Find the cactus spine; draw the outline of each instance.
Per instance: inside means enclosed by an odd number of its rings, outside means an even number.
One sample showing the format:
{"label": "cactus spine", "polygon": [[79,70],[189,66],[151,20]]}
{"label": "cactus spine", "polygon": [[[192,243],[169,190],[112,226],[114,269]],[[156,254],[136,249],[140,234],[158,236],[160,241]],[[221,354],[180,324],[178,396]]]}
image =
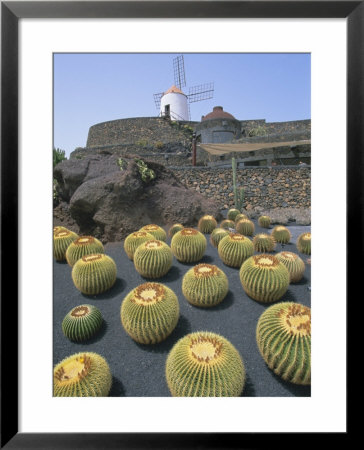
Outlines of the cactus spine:
{"label": "cactus spine", "polygon": [[254,252],[253,243],[249,238],[237,233],[229,233],[229,235],[223,238],[220,242],[218,246],[218,253],[223,262],[227,265],[233,267],[240,267],[243,262],[248,258],[252,256]]}
{"label": "cactus spine", "polygon": [[283,251],[276,255],[277,259],[284,264],[287,268],[289,272],[290,276],[290,282],[293,283],[299,282],[302,278],[305,270],[305,265],[302,259],[296,254],[292,252]]}
{"label": "cactus spine", "polygon": [[144,231],[140,231],[129,234],[125,239],[124,244],[124,249],[127,255],[130,260],[133,260],[134,254],[138,246],[145,242],[149,240],[153,240],[154,236]]}
{"label": "cactus spine", "polygon": [[296,244],[298,251],[304,254],[311,255],[311,234],[312,233],[308,232],[306,233],[302,233],[298,238]]}
{"label": "cactus spine", "polygon": [[176,233],[173,237],[171,241],[171,248],[173,253],[177,259],[181,262],[186,262],[186,263],[199,261],[203,256],[205,252],[207,245],[207,241],[204,235],[200,232],[192,228],[184,228],[184,229]]}
{"label": "cactus spine", "polygon": [[223,238],[229,234],[229,231],[222,228],[215,228],[212,232],[210,236],[210,241],[212,245],[216,248],[218,247],[218,245],[222,238]]}
{"label": "cactus spine", "polygon": [[66,251],[69,246],[72,242],[79,238],[77,234],[69,230],[63,229],[65,230],[59,230],[54,233],[53,238],[53,246],[54,256],[57,261],[64,261],[66,258]]}
{"label": "cactus spine", "polygon": [[271,234],[275,241],[282,244],[286,244],[290,242],[291,236],[291,234],[289,230],[285,227],[281,225],[279,225],[274,227],[271,233]]}
{"label": "cactus spine", "polygon": [[180,231],[185,227],[182,224],[178,223],[173,225],[169,228],[168,234],[171,239],[174,235],[176,233],[179,231]]}
{"label": "cactus spine", "polygon": [[179,316],[179,305],[177,297],[173,291],[165,285],[158,283],[144,283],[131,291],[124,299],[121,306],[121,321],[125,330],[133,340],[143,344],[154,344],[162,341],[168,337],[174,329],[177,324]]}
{"label": "cactus spine", "polygon": [[112,377],[110,369],[105,359],[101,356],[95,353],[89,352],[83,352],[69,356],[56,365],[54,369],[53,382],[53,395],[57,397],[105,397],[109,395],[112,383]]}
{"label": "cactus spine", "polygon": [[145,231],[148,233],[152,234],[154,237],[154,239],[166,242],[167,238],[167,235],[164,229],[161,227],[157,225],[153,224],[149,224],[147,225],[142,227],[139,231]]}
{"label": "cactus spine", "polygon": [[271,220],[269,216],[263,215],[258,218],[258,222],[259,226],[263,227],[264,228],[269,228],[271,223]]}
{"label": "cactus spine", "polygon": [[220,223],[220,228],[227,229],[235,229],[235,224],[234,220],[226,219]]}
{"label": "cactus spine", "polygon": [[246,260],[241,266],[239,274],[242,285],[246,293],[252,298],[258,301],[265,302],[272,302],[278,300],[284,295],[288,288],[290,280],[290,276],[287,268],[275,256],[268,254],[262,254],[253,256]]}
{"label": "cactus spine", "polygon": [[72,278],[76,288],[86,295],[96,295],[106,291],[112,287],[116,281],[117,269],[114,260],[108,256],[100,253],[100,254],[85,255],[76,262],[72,270]]}
{"label": "cactus spine", "polygon": [[188,302],[196,306],[205,307],[209,307],[217,305],[224,299],[228,292],[229,286],[228,279],[224,272],[214,265],[206,264],[199,264],[187,271],[182,280],[182,291]]}
{"label": "cactus spine", "polygon": [[249,218],[246,214],[240,213],[236,215],[235,220],[235,224],[240,220],[245,219],[249,219]]}
{"label": "cactus spine", "polygon": [[72,243],[67,249],[66,253],[66,257],[68,264],[72,267],[81,257],[92,254],[99,254],[104,253],[104,248],[102,243],[97,239],[91,236],[81,236]]}
{"label": "cactus spine", "polygon": [[103,320],[101,313],[94,305],[83,304],[72,309],[65,317],[62,323],[62,329],[64,334],[70,341],[81,342],[89,339],[97,333],[101,327]]}
{"label": "cactus spine", "polygon": [[287,302],[283,302],[271,306],[265,310],[258,320],[256,332],[257,345],[262,356],[269,368],[285,380],[295,384],[308,385],[311,383],[311,312],[310,308],[297,303]]}
{"label": "cactus spine", "polygon": [[217,223],[214,217],[210,215],[203,215],[205,216],[201,217],[198,223],[198,228],[201,233],[205,233],[208,234],[212,232],[217,226]]}
{"label": "cactus spine", "polygon": [[255,228],[254,224],[251,220],[247,219],[241,219],[235,224],[235,228],[237,232],[246,236],[252,236],[254,232]]}
{"label": "cactus spine", "polygon": [[188,335],[180,339],[172,348],[167,358],[166,365],[166,380],[172,396],[177,397],[239,397],[243,390],[245,382],[245,369],[243,361],[237,349],[225,338],[217,334],[205,331],[199,331]]}
{"label": "cactus spine", "polygon": [[158,278],[164,276],[171,268],[173,260],[172,250],[165,242],[154,239],[143,243],[137,248],[134,254],[134,264],[135,268],[139,274],[146,278]]}
{"label": "cactus spine", "polygon": [[255,251],[264,253],[268,252],[272,252],[275,248],[276,244],[274,239],[271,235],[263,233],[258,233],[253,239],[253,243],[254,249]]}

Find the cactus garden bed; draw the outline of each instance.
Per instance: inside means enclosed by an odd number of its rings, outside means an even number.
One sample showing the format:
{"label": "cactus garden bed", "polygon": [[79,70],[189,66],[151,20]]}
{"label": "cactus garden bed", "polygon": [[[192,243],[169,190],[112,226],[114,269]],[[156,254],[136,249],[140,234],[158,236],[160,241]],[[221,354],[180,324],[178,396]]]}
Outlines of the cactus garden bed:
{"label": "cactus garden bed", "polygon": [[[284,380],[268,368],[259,351],[256,339],[256,330],[258,321],[263,312],[276,303],[263,303],[254,300],[245,293],[239,277],[239,269],[225,265],[219,256],[218,251],[210,242],[210,235],[206,234],[207,248],[202,259],[192,263],[180,263],[174,256],[172,266],[165,276],[151,281],[164,284],[176,294],[179,304],[179,318],[176,326],[170,335],[161,342],[153,344],[139,344],[132,339],[122,326],[120,314],[121,303],[130,291],[149,280],[139,274],[124,250],[124,242],[111,243],[105,244],[105,253],[115,261],[117,268],[117,280],[111,289],[95,296],[82,294],[75,286],[71,276],[72,268],[65,262],[54,261],[53,336],[53,362],[55,366],[63,359],[73,354],[85,352],[94,352],[105,358],[111,370],[112,380],[110,396],[162,397],[171,395],[166,380],[165,371],[167,356],[176,342],[187,334],[199,331],[205,331],[219,334],[231,342],[243,358],[247,379],[241,396],[265,397],[311,396],[310,385],[294,384]],[[225,298],[218,305],[208,308],[200,308],[188,302],[182,292],[182,278],[194,266],[202,263],[213,264],[222,270],[228,278],[229,289]],[[104,320],[98,332],[88,340],[81,343],[71,342],[62,332],[62,321],[71,309],[84,304],[92,305],[99,309]],[[278,244],[271,254],[275,254],[283,250],[298,254],[305,263],[304,277],[297,283],[291,283],[287,291],[279,301],[298,303],[311,307],[311,276],[310,257],[298,252],[296,245],[297,237],[304,232],[310,231],[310,226],[296,226],[288,224],[291,235],[290,243],[284,245]],[[258,222],[254,218],[255,234],[271,232],[273,226],[268,230],[259,226]],[[87,314],[83,309],[74,314]],[[167,245],[171,244],[171,238],[167,236]]]}

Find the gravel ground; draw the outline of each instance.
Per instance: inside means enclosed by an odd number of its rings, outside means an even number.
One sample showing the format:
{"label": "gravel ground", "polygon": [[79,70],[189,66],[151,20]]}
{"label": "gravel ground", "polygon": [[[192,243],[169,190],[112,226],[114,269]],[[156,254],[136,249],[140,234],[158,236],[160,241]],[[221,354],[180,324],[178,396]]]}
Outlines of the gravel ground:
{"label": "gravel ground", "polygon": [[[135,271],[133,262],[128,259],[123,248],[123,242],[110,243],[105,246],[105,253],[114,259],[118,268],[117,281],[111,290],[97,296],[87,296],[82,294],[75,288],[71,276],[71,267],[66,263],[58,263],[54,260],[53,337],[53,365],[75,352],[90,351],[98,353],[106,359],[113,375],[113,383],[110,396],[164,397],[170,395],[165,378],[165,363],[168,353],[177,340],[188,333],[201,330],[211,331],[223,335],[237,348],[243,359],[247,375],[246,382],[242,396],[255,397],[268,397],[311,396],[311,386],[300,386],[286,382],[276,375],[267,367],[258,350],[255,335],[257,321],[268,305],[260,303],[248,297],[241,286],[238,269],[228,267],[221,261],[215,248],[210,243],[207,235],[208,246],[204,258],[197,263],[189,264],[180,263],[174,258],[172,267],[166,276],[155,281],[164,283],[176,293],[180,304],[180,317],[176,328],[166,340],[158,344],[148,346],[136,343],[128,336],[121,325],[120,310],[122,300],[133,288],[147,281]],[[214,264],[224,271],[229,280],[229,292],[221,304],[209,309],[202,309],[190,305],[184,297],[181,288],[183,276],[191,266],[202,262]],[[64,317],[73,307],[84,303],[93,305],[99,308],[104,319],[104,326],[97,336],[86,342],[78,344],[70,342],[63,334],[61,324]],[[293,301],[310,307],[311,266],[307,263],[304,278],[298,283],[290,285],[286,293],[280,301]],[[295,243],[298,235],[311,230],[310,226],[296,226],[288,224],[292,237],[291,242],[284,246],[284,250],[298,253]],[[255,232],[267,232],[254,221],[256,227]],[[282,246],[278,243],[275,253],[282,251]],[[305,263],[309,257],[300,254]],[[170,244],[169,237],[166,242]]]}

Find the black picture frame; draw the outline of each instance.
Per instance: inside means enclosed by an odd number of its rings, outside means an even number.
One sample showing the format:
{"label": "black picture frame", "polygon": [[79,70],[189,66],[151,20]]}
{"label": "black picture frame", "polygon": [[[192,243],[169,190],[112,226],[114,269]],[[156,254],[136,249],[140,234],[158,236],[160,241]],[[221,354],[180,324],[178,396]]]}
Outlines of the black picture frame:
{"label": "black picture frame", "polygon": [[[167,433],[105,433],[18,433],[18,426],[18,360],[18,309],[17,298],[18,274],[16,269],[18,265],[18,239],[9,239],[9,229],[12,236],[17,236],[18,226],[18,21],[22,18],[245,18],[347,18],[347,206],[347,299],[357,290],[363,265],[355,263],[354,248],[362,249],[360,238],[363,230],[363,183],[362,179],[364,146],[364,1],[148,1],[85,1],[57,2],[37,1],[3,1],[1,8],[1,276],[1,448],[18,449],[56,449],[159,448],[258,448],[279,438],[276,434],[238,433]],[[300,436],[299,446],[306,444],[312,437],[307,434]],[[346,433],[337,433],[336,442],[348,436],[349,428]],[[11,302],[8,294],[11,288]]]}

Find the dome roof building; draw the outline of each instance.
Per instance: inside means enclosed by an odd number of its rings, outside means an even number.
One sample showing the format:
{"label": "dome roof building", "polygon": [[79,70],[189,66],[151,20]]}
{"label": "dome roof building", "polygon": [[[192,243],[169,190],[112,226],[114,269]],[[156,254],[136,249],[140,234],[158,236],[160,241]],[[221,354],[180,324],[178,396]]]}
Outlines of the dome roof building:
{"label": "dome roof building", "polygon": [[241,137],[241,122],[235,119],[233,115],[223,110],[223,106],[215,106],[211,112],[201,118],[201,122],[196,127],[196,135],[201,137],[200,138],[201,143],[225,143],[230,142],[234,139],[237,139]]}

